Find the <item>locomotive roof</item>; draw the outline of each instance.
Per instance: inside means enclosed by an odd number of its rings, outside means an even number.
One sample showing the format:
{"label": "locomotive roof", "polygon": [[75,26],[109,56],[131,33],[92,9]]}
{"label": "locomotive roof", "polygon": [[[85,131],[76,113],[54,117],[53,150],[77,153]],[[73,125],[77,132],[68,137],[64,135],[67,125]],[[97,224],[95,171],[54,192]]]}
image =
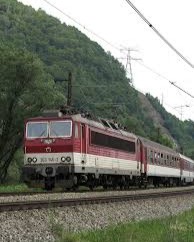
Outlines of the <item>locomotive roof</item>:
{"label": "locomotive roof", "polygon": [[180,153],[180,157],[183,159],[192,163],[194,163],[194,159],[193,161],[192,159],[181,154]]}
{"label": "locomotive roof", "polygon": [[156,142],[152,141],[140,136],[138,136],[138,137],[145,146],[148,146],[153,147],[160,150],[164,150],[170,153],[173,153],[175,155],[179,155],[179,153],[174,150],[170,148],[160,144]]}
{"label": "locomotive roof", "polygon": [[[119,134],[123,136],[132,138],[137,139],[137,136],[134,134],[118,128],[119,129],[115,129],[111,127],[111,125],[108,127],[104,125],[101,121],[101,119],[98,120],[100,121],[97,121],[90,119],[82,117],[80,114],[76,114],[78,115],[73,115],[71,116],[73,120],[78,122],[85,123],[92,127],[98,128],[104,130],[108,130],[117,134]],[[112,121],[110,121],[103,119],[105,121],[109,124]]]}
{"label": "locomotive roof", "polygon": [[[104,119],[95,120],[84,117],[80,114],[74,114],[72,115],[64,115],[60,117],[56,115],[41,116],[27,119],[27,121],[38,121],[55,120],[59,120],[70,119],[74,121],[87,124],[92,127],[100,129],[105,131],[109,131],[112,133],[113,133],[124,136],[124,137],[128,137],[136,140],[137,138],[138,137],[134,134],[118,128],[116,129],[112,128],[113,124],[111,121]],[[104,121],[104,123],[107,123],[108,127],[103,124],[102,121]]]}

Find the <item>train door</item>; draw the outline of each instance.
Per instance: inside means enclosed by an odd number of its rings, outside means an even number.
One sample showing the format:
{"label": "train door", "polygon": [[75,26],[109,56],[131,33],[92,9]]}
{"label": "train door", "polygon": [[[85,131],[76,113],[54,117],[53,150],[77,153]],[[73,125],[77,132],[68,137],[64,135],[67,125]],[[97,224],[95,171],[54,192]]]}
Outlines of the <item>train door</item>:
{"label": "train door", "polygon": [[137,159],[139,162],[140,168],[140,172],[142,173],[146,173],[147,171],[147,147],[145,147],[141,141],[142,140],[138,140],[137,145]]}
{"label": "train door", "polygon": [[183,180],[183,176],[185,175],[183,175],[184,165],[184,160],[181,158],[179,158],[180,168],[180,176],[181,180]]}
{"label": "train door", "polygon": [[87,128],[85,124],[81,124],[81,162],[83,166],[86,162],[87,145]]}
{"label": "train door", "polygon": [[144,167],[143,173],[146,173],[147,175],[147,171],[148,167],[147,166],[148,162],[147,158],[148,160],[147,147],[143,147],[142,150],[143,148],[143,152],[141,152],[143,157],[143,160],[142,158]]}
{"label": "train door", "polygon": [[142,170],[142,159],[141,144],[139,138],[137,141],[136,154],[137,166],[137,170],[140,171],[141,174]]}

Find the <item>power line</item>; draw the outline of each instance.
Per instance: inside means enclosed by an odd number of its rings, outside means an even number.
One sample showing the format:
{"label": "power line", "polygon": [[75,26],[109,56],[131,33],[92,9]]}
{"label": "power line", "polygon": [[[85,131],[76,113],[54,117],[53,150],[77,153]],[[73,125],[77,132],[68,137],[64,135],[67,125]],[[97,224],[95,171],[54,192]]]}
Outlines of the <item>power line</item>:
{"label": "power line", "polygon": [[[110,42],[106,40],[102,37],[91,30],[69,15],[67,14],[63,11],[47,0],[42,0],[52,7],[61,13],[86,30],[98,38],[102,40],[109,45],[115,49],[121,51],[121,49],[114,45]],[[169,79],[155,71],[151,68],[144,64],[138,61],[137,59],[131,58],[131,60],[133,60],[137,62],[144,67],[149,70],[153,73],[162,78],[168,81],[177,88],[182,91],[186,94],[193,98],[194,98],[194,96],[190,94],[181,88],[174,84],[175,83],[169,80]],[[126,0],[128,3],[140,16],[155,32],[157,31],[159,35],[160,35],[164,38],[141,13],[129,0]],[[183,59],[192,67],[194,68],[194,66],[185,58],[165,39],[164,41],[167,42],[168,45]],[[127,70],[125,71],[128,73],[129,73]],[[131,73],[130,74],[131,76]]]}
{"label": "power line", "polygon": [[156,75],[160,77],[161,78],[165,79],[165,80],[169,81],[170,85],[171,84],[183,92],[188,95],[192,98],[194,98],[194,96],[177,85],[176,86],[175,82],[173,82],[169,79],[155,71],[149,67],[142,63],[136,60],[135,61],[144,67],[152,72]]}
{"label": "power line", "polygon": [[79,22],[75,19],[69,15],[67,14],[63,11],[47,0],[42,0],[45,2],[49,5],[54,8],[65,16],[70,19],[77,24],[87,31],[91,33],[91,34],[95,36],[99,39],[100,39],[115,49],[119,51],[120,51],[120,48],[119,48],[108,41],[99,35],[88,28],[84,25]]}
{"label": "power line", "polygon": [[139,10],[135,7],[131,1],[127,0],[126,1],[135,11],[143,20],[146,24],[148,24],[149,27],[162,39],[172,50],[190,66],[193,68],[194,68],[194,65],[185,57],[167,40],[155,27],[151,24]]}
{"label": "power line", "polygon": [[166,77],[157,72],[151,68],[149,67],[145,64],[137,60],[135,60],[138,64],[143,66],[143,67],[147,69],[151,72],[160,77],[170,82],[170,81],[171,80]]}
{"label": "power line", "polygon": [[180,87],[175,84],[174,82],[169,82],[180,90],[188,95],[193,98],[194,98],[194,96],[189,93]]}

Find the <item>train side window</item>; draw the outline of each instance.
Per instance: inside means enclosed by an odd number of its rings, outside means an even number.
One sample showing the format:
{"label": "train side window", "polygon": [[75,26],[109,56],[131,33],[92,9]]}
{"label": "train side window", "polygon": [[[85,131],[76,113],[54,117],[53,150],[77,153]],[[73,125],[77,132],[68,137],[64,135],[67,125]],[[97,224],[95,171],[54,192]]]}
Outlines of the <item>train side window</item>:
{"label": "train side window", "polygon": [[180,161],[178,157],[177,160],[177,167],[180,167]]}
{"label": "train side window", "polygon": [[[147,160],[150,164],[150,152],[147,148]],[[145,149],[146,149],[146,148],[145,147]],[[146,154],[146,153],[145,152],[145,154]]]}
{"label": "train side window", "polygon": [[173,166],[172,159],[171,155],[169,155],[169,165],[172,166]]}
{"label": "train side window", "polygon": [[160,153],[160,160],[162,165],[164,165],[163,153]]}
{"label": "train side window", "polygon": [[96,145],[104,147],[116,149],[121,150],[126,152],[135,153],[136,149],[135,143],[134,141],[124,140],[120,138],[115,137],[107,135],[93,131],[91,131],[91,143],[92,145]]}
{"label": "train side window", "polygon": [[169,159],[169,155],[166,155],[167,164],[169,167],[170,164]]}
{"label": "train side window", "polygon": [[157,158],[157,152],[154,152],[154,162],[157,164],[158,163]]}
{"label": "train side window", "polygon": [[167,166],[167,163],[166,154],[163,155],[164,159],[164,165]]}
{"label": "train side window", "polygon": [[157,159],[159,164],[161,164],[160,153],[157,153]]}
{"label": "train side window", "polygon": [[179,160],[176,156],[176,166],[179,167]]}
{"label": "train side window", "polygon": [[78,124],[75,124],[75,128],[74,135],[75,138],[79,138],[79,135]]}
{"label": "train side window", "polygon": [[153,163],[153,152],[154,151],[150,150],[150,163]]}
{"label": "train side window", "polygon": [[174,158],[175,157],[171,156],[172,165],[174,168],[175,165]]}

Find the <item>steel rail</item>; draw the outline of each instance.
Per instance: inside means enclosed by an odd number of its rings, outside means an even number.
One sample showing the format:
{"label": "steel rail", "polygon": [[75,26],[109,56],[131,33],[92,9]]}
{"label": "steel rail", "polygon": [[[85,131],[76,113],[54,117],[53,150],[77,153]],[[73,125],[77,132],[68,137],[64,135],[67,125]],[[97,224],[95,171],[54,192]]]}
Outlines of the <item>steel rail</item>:
{"label": "steel rail", "polygon": [[[176,188],[174,187],[165,187],[167,188],[161,187],[154,188],[152,187],[142,188],[134,187],[130,187],[130,188],[122,190],[120,189],[116,189],[114,190],[110,189],[104,190],[105,189],[93,190],[88,190],[87,188],[83,189],[73,190],[69,191],[63,190],[41,191],[32,191],[14,192],[0,192],[0,197],[17,196],[26,196],[35,195],[48,194],[52,194],[69,193],[96,193],[98,192],[99,194],[103,192],[119,192],[128,191],[126,192],[135,191],[143,191],[153,189],[155,190],[160,189],[167,189]],[[194,185],[193,188],[189,188],[192,189],[194,189]]]}
{"label": "steel rail", "polygon": [[82,205],[95,204],[111,203],[120,202],[130,201],[141,200],[154,199],[166,197],[173,197],[183,195],[192,195],[194,194],[194,190],[189,189],[189,190],[176,191],[166,192],[143,193],[138,194],[122,195],[107,196],[87,197],[83,198],[67,199],[53,200],[31,201],[24,201],[12,202],[0,203],[0,212],[11,211],[27,210],[34,209],[50,208],[59,207],[65,207]]}
{"label": "steel rail", "polygon": [[38,191],[40,192],[36,191],[32,192],[34,191],[26,191],[24,192],[0,192],[0,197],[16,196],[27,196],[34,195],[49,194],[58,193],[62,193],[65,191]]}

